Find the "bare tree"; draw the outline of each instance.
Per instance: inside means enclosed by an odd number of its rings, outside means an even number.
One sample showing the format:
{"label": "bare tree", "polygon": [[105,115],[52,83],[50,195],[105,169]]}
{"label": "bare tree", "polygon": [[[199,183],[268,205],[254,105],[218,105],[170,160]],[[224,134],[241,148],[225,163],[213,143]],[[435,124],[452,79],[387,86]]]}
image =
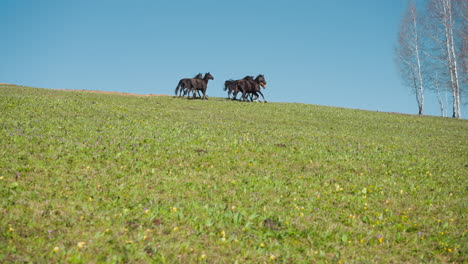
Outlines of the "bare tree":
{"label": "bare tree", "polygon": [[429,0],[427,5],[428,9],[428,20],[429,35],[431,36],[432,47],[433,47],[429,53],[432,59],[434,64],[444,65],[444,67],[440,67],[441,77],[447,76],[447,83],[452,95],[453,103],[453,117],[457,118],[461,118],[461,95],[458,60],[461,58],[457,56],[456,39],[457,26],[464,20],[462,15],[455,11],[459,9],[454,6],[461,6],[461,0]]}
{"label": "bare tree", "polygon": [[462,0],[456,2],[456,10],[458,10],[458,16],[460,23],[460,25],[456,31],[456,37],[459,39],[458,44],[458,52],[460,64],[461,82],[460,86],[461,94],[462,98],[467,95],[468,83],[468,1],[460,1]]}
{"label": "bare tree", "polygon": [[[442,85],[441,85],[439,77],[437,72],[434,73],[436,74],[429,79],[431,79],[430,82],[433,83],[435,91],[437,95],[437,97],[439,104],[442,118],[443,117],[447,117],[446,107],[448,99],[446,98],[448,97],[446,92],[445,91],[444,93],[445,89],[442,89]],[[442,95],[442,92],[445,96],[445,101]]]}
{"label": "bare tree", "polygon": [[419,21],[416,8],[414,1],[410,0],[408,8],[403,18],[400,28],[398,44],[395,50],[397,64],[399,67],[402,78],[405,85],[411,88],[412,92],[415,93],[418,106],[418,114],[422,115],[424,110],[424,88],[421,55],[421,43],[419,37]]}

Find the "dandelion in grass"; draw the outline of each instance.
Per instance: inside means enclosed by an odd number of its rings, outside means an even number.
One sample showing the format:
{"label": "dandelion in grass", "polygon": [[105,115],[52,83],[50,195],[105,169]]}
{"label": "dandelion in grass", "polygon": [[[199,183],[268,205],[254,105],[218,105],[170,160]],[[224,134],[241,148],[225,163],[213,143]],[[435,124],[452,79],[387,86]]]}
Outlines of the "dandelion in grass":
{"label": "dandelion in grass", "polygon": [[260,245],[261,248],[264,248],[265,246],[264,242],[263,244],[262,242]]}
{"label": "dandelion in grass", "polygon": [[145,208],[144,211],[145,214],[149,214],[149,209],[147,208]]}
{"label": "dandelion in grass", "polygon": [[277,258],[274,254],[271,254],[270,256],[270,260],[273,261]]}
{"label": "dandelion in grass", "polygon": [[78,242],[77,245],[77,247],[81,249],[85,247],[86,245],[86,243],[84,242]]}
{"label": "dandelion in grass", "polygon": [[53,251],[55,252],[59,252],[60,250],[60,248],[58,247],[54,247]]}
{"label": "dandelion in grass", "polygon": [[176,207],[172,207],[171,210],[173,212],[177,212],[178,210],[178,208]]}
{"label": "dandelion in grass", "polygon": [[383,237],[380,235],[378,235],[377,238],[380,244],[381,243],[382,245],[383,241]]}

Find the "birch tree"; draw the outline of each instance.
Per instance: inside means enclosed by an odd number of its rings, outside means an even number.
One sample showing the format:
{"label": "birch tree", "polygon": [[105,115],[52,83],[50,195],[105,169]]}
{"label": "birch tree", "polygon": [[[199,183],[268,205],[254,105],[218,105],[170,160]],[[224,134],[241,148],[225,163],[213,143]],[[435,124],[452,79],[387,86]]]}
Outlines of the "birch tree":
{"label": "birch tree", "polygon": [[448,76],[447,80],[452,96],[452,116],[455,118],[461,118],[461,95],[458,60],[461,58],[457,54],[455,35],[457,24],[464,21],[463,16],[457,15],[455,6],[462,5],[456,1],[463,1],[461,0],[428,0],[428,20],[430,24],[429,27],[429,35],[432,36],[431,40],[433,44],[433,48],[430,53],[434,63],[446,66],[442,68],[440,76]]}
{"label": "birch tree", "polygon": [[461,21],[461,25],[457,31],[459,33],[457,34],[459,41],[459,52],[458,50],[460,65],[461,63],[460,69],[462,77],[461,78],[461,97],[466,96],[468,87],[468,1],[458,1],[457,9],[459,13],[458,13]]}
{"label": "birch tree", "polygon": [[410,0],[408,8],[401,23],[399,34],[398,43],[395,51],[397,64],[400,70],[401,76],[405,85],[411,88],[411,91],[415,93],[418,106],[418,114],[422,115],[424,111],[424,86],[422,70],[421,49],[421,43],[419,37],[420,34],[419,29],[419,21],[416,8],[414,1]]}

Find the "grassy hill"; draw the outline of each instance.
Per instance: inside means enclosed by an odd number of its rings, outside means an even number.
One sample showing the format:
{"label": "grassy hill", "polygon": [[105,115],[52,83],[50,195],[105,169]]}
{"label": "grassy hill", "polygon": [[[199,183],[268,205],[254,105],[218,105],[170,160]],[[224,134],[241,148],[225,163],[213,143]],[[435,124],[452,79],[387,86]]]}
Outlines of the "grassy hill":
{"label": "grassy hill", "polygon": [[0,84],[0,262],[45,262],[94,263],[98,262],[215,263],[419,263],[461,263],[467,261],[468,230],[467,225],[468,121],[434,117],[422,117],[300,104],[276,103],[244,103],[215,98],[205,101],[166,97],[140,97],[50,90]]}

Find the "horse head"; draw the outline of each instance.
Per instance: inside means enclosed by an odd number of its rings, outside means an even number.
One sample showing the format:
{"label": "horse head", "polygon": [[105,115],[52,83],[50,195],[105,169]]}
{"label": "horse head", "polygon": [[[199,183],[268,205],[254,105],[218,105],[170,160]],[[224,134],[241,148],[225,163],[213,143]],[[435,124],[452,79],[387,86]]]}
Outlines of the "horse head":
{"label": "horse head", "polygon": [[198,74],[193,78],[198,79],[202,79],[203,77],[204,76],[200,73]]}
{"label": "horse head", "polygon": [[209,73],[211,72],[209,72],[205,74],[204,79],[207,80],[214,80],[214,77]]}
{"label": "horse head", "polygon": [[267,83],[265,79],[263,74],[261,74],[257,76],[255,80],[265,89],[266,89],[266,85]]}

